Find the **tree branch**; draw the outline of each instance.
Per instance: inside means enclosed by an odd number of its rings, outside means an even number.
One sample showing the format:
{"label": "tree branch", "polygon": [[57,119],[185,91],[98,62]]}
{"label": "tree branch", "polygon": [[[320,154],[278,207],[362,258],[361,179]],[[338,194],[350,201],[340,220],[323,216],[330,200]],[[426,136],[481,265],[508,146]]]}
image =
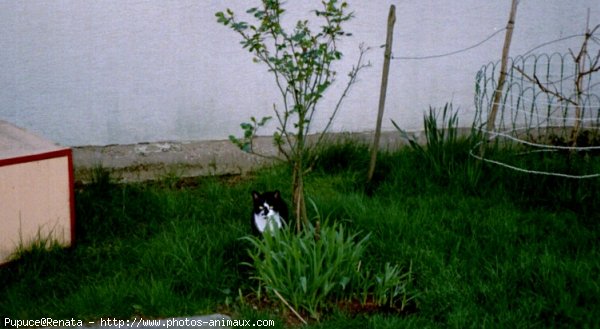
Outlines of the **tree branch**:
{"label": "tree branch", "polygon": [[351,87],[356,81],[359,72],[363,69],[370,66],[370,62],[364,63],[364,56],[371,48],[365,48],[364,44],[359,45],[359,57],[356,64],[352,69],[349,74],[350,78],[337,102],[331,115],[326,125],[320,134],[315,146],[318,146],[322,141],[325,135],[329,129],[335,117],[341,106],[343,100],[346,98]]}
{"label": "tree branch", "polygon": [[520,68],[516,66],[514,68],[528,80],[536,84],[542,91],[542,92],[547,93],[556,97],[561,101],[569,103],[576,106],[578,105],[577,103],[570,99],[565,97],[556,91],[553,91],[544,86],[535,74],[533,78],[528,75]]}

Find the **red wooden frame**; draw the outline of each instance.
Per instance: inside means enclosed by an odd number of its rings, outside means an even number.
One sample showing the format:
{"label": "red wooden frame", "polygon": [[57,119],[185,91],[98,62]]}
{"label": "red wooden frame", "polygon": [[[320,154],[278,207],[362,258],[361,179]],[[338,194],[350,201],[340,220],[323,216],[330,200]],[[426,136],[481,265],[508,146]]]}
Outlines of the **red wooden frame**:
{"label": "red wooden frame", "polygon": [[67,157],[68,165],[69,188],[70,218],[70,246],[74,246],[76,234],[75,229],[75,208],[74,185],[73,159],[72,154],[72,150],[69,148],[65,148],[52,151],[9,158],[0,159],[0,167],[11,165],[57,158],[62,157]]}

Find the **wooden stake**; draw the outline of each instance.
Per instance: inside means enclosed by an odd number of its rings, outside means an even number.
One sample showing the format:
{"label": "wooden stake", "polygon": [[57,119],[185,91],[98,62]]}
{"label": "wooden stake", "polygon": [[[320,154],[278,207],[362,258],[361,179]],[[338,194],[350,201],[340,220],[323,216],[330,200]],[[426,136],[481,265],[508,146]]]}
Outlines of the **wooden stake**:
{"label": "wooden stake", "polygon": [[[576,65],[577,77],[575,81],[576,95],[576,101],[575,114],[576,118],[572,133],[572,142],[571,140],[572,147],[577,147],[577,141],[581,124],[582,104],[582,98],[583,80],[584,74],[581,73],[585,71],[585,60],[587,56],[587,44],[590,37],[589,20],[590,13],[590,9],[588,8],[587,14],[585,38],[581,49],[577,57],[575,59]],[[591,66],[590,70],[594,68]]]}
{"label": "wooden stake", "polygon": [[307,325],[307,323],[293,307],[283,298],[277,290],[273,289],[272,289],[275,294],[293,313],[303,324]]}
{"label": "wooden stake", "polygon": [[391,55],[391,51],[393,39],[393,28],[396,20],[395,11],[395,6],[391,5],[390,7],[387,24],[387,32],[384,56],[384,59],[379,101],[378,114],[375,132],[374,139],[371,151],[371,157],[367,180],[368,185],[371,181],[374,173],[379,145],[381,130],[381,126],[383,117],[387,87]]}
{"label": "wooden stake", "polygon": [[512,0],[511,10],[509,15],[509,19],[507,24],[503,50],[502,53],[501,65],[500,74],[497,87],[493,95],[493,102],[492,107],[487,123],[487,131],[493,131],[495,128],[495,122],[497,114],[498,108],[502,95],[502,89],[505,81],[506,75],[506,69],[510,47],[515,21],[518,2],[518,0]]}

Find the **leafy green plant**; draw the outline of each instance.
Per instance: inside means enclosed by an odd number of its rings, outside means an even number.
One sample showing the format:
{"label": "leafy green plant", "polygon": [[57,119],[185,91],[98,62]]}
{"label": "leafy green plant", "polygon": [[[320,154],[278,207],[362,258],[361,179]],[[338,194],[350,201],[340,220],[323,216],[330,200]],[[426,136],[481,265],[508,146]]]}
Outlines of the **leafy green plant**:
{"label": "leafy green plant", "polygon": [[255,153],[253,148],[253,144],[252,142],[255,135],[259,128],[263,127],[268,121],[272,119],[270,116],[264,117],[259,121],[253,116],[250,119],[251,123],[244,123],[240,124],[240,126],[244,132],[244,136],[242,138],[238,138],[232,135],[229,136],[230,141],[242,150],[251,153]]}
{"label": "leafy green plant", "polygon": [[[360,233],[351,234],[341,225],[337,223],[313,226],[309,223],[303,231],[297,234],[288,229],[264,235],[262,239],[253,236],[243,237],[254,247],[248,251],[253,263],[244,263],[255,270],[254,278],[259,282],[257,293],[264,289],[272,299],[282,298],[296,310],[306,311],[312,318],[319,319],[322,312],[336,302],[349,302],[358,301],[363,305],[370,301],[379,306],[394,306],[400,302],[403,308],[412,298],[408,286],[411,281],[411,269],[404,274],[399,266],[386,263],[382,272],[375,272],[368,268],[364,268],[362,258],[365,252],[371,233],[359,239]],[[317,218],[321,218],[316,207]]]}
{"label": "leafy green plant", "polygon": [[265,234],[263,239],[251,236],[245,237],[254,247],[248,250],[253,264],[247,264],[255,269],[255,278],[273,299],[277,300],[275,291],[285,298],[295,309],[305,311],[318,320],[322,309],[326,308],[335,296],[341,297],[355,275],[365,249],[369,234],[356,243],[357,234],[348,234],[341,225],[324,226],[319,229],[319,239],[315,238],[316,231],[315,226],[309,224],[301,233],[296,234],[290,230],[279,230],[272,234]]}
{"label": "leafy green plant", "polygon": [[401,303],[400,308],[402,310],[406,307],[408,302],[414,298],[408,288],[412,281],[412,262],[408,271],[401,273],[402,268],[397,265],[398,264],[392,266],[389,262],[386,262],[383,271],[380,273],[375,275],[375,281],[373,295],[374,300],[377,305],[387,305],[391,307],[395,305],[399,302]]}
{"label": "leafy green plant", "polygon": [[458,112],[453,110],[452,104],[447,103],[441,110],[431,107],[423,120],[424,124],[425,146],[415,137],[410,135],[402,129],[392,120],[393,124],[403,137],[408,140],[410,146],[415,152],[424,162],[435,178],[440,178],[445,181],[450,179],[459,174],[464,175],[464,177],[460,177],[457,181],[466,181],[469,186],[475,186],[481,175],[480,166],[475,162],[466,162],[469,148],[473,146],[480,138],[476,131],[472,129],[472,134],[468,136],[460,136],[458,126]]}
{"label": "leafy green plant", "polygon": [[[307,137],[310,133],[314,115],[317,111],[317,105],[327,90],[335,80],[336,72],[331,65],[342,58],[342,53],[338,48],[338,41],[342,38],[352,35],[344,30],[343,25],[352,18],[354,14],[346,12],[349,4],[335,0],[322,1],[323,9],[313,11],[316,17],[324,21],[317,33],[312,30],[307,20],[299,20],[291,31],[286,30],[280,22],[285,11],[280,0],[263,0],[261,7],[251,8],[246,12],[254,17],[256,25],[240,20],[230,9],[216,13],[217,21],[240,34],[242,46],[255,56],[255,61],[266,64],[269,71],[273,73],[282,101],[283,109],[273,106],[278,125],[273,137],[274,142],[282,155],[293,166],[292,179],[293,209],[297,219],[297,230],[300,230],[300,225],[307,222],[306,208],[304,196],[304,175],[310,167],[311,150],[320,144],[339,110],[343,100],[356,80],[359,71],[370,64],[364,64],[364,53],[368,50],[361,46],[359,57],[356,64],[349,73],[349,79],[347,84],[330,114],[330,118],[315,143],[308,143]],[[271,117],[265,117],[259,120],[251,117],[251,123],[241,123],[245,135],[240,139],[230,135],[232,142],[245,151],[252,152],[252,140],[256,135],[258,129],[266,124]]]}

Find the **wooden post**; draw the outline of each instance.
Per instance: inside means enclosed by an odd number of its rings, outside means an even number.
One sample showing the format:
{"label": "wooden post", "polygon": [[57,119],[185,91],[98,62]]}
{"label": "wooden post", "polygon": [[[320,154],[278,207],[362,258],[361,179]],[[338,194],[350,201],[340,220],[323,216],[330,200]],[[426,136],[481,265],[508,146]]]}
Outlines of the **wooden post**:
{"label": "wooden post", "polygon": [[[587,47],[588,41],[591,37],[589,26],[590,10],[588,7],[587,16],[585,38],[581,49],[577,57],[574,58],[576,65],[576,78],[575,82],[576,94],[575,121],[572,133],[572,142],[571,140],[572,147],[577,147],[577,141],[581,124],[582,106],[583,78],[586,74],[585,64],[585,60],[587,56]],[[591,63],[590,72],[594,71],[594,63]],[[599,54],[600,57],[600,51]]]}
{"label": "wooden post", "polygon": [[384,56],[383,68],[379,100],[378,113],[374,138],[371,153],[370,163],[367,180],[367,184],[370,183],[375,169],[376,159],[378,151],[381,131],[381,126],[383,117],[387,87],[391,55],[391,51],[393,39],[393,28],[396,20],[395,11],[395,6],[391,5],[390,7],[387,24],[387,32]]}
{"label": "wooden post", "polygon": [[497,87],[493,95],[493,99],[492,108],[490,113],[488,117],[487,126],[487,131],[493,131],[495,128],[495,122],[497,114],[498,109],[498,105],[501,99],[502,95],[502,88],[503,88],[506,76],[506,69],[508,58],[509,51],[514,27],[517,8],[518,0],[512,0],[511,10],[509,15],[509,19],[507,24],[505,37],[501,61],[500,75]]}

